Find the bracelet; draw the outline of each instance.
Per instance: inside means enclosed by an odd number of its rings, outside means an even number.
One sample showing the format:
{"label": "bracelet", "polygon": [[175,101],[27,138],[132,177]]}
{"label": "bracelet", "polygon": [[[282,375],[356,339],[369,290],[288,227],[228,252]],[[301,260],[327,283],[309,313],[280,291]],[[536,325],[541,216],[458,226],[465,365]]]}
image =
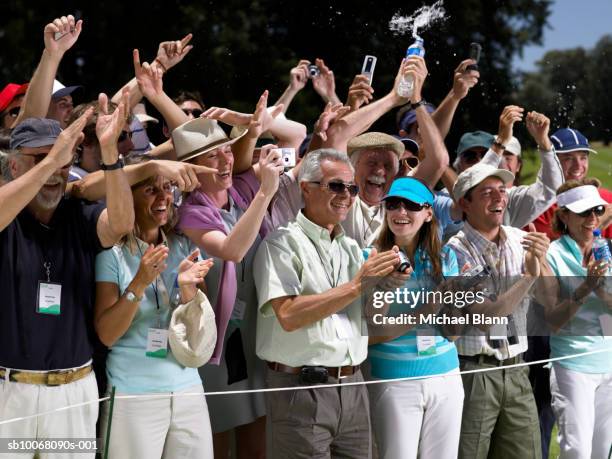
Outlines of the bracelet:
{"label": "bracelet", "polygon": [[154,62],[157,62],[158,64],[162,69],[164,73],[167,73],[168,70],[157,57],[154,60]]}
{"label": "bracelet", "polygon": [[498,141],[498,137],[496,137],[492,144],[492,146],[495,146],[500,148],[505,151],[506,147],[507,146]]}
{"label": "bracelet", "polygon": [[411,109],[416,110],[419,106],[423,106],[427,104],[426,100],[425,99],[421,99],[421,100],[415,103],[410,103]]}
{"label": "bracelet", "polygon": [[101,161],[100,166],[101,170],[106,171],[110,171],[123,168],[124,167],[124,163],[122,159],[120,157],[114,164],[108,165],[107,165],[102,162]]}

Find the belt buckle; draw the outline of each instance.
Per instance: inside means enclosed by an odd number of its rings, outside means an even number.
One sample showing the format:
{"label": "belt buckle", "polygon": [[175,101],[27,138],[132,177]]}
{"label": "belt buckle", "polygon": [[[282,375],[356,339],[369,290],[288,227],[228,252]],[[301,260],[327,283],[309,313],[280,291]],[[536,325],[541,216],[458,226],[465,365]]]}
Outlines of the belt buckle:
{"label": "belt buckle", "polygon": [[344,379],[348,377],[348,375],[342,375],[342,366],[338,367],[337,375],[337,379],[339,380]]}

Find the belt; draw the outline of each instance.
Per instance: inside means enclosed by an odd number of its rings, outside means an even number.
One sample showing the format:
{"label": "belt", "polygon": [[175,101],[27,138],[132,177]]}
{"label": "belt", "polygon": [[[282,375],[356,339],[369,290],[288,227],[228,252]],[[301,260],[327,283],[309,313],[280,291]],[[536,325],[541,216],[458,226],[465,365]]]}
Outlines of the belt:
{"label": "belt", "polygon": [[[349,376],[353,375],[360,370],[360,365],[353,366],[347,365],[348,366],[336,367],[324,367],[327,371],[329,376],[334,377],[338,379]],[[285,365],[280,363],[267,361],[267,365],[271,370],[295,375],[299,375],[304,367],[293,367]]]}
{"label": "belt", "polygon": [[32,372],[17,370],[12,370],[0,367],[0,379],[4,379],[8,370],[9,373],[9,381],[14,382],[51,386],[57,386],[67,384],[81,379],[87,376],[92,370],[92,366],[89,365],[81,368],[65,370],[57,370],[46,372]]}
{"label": "belt", "polygon": [[473,362],[482,365],[500,366],[505,366],[514,365],[522,362],[521,354],[504,360],[500,360],[493,356],[481,354],[478,355],[469,356],[459,355],[460,360]]}

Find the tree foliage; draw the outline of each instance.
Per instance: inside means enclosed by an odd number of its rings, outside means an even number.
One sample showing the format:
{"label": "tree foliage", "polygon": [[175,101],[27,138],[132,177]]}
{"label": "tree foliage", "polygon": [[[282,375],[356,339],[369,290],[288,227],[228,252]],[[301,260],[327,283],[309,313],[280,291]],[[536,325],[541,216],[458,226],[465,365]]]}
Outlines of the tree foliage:
{"label": "tree foliage", "polygon": [[[84,31],[75,48],[69,52],[60,68],[60,80],[66,84],[83,84],[88,100],[101,91],[113,92],[132,76],[131,49],[137,47],[144,58],[152,59],[160,41],[182,37],[186,32],[193,32],[195,47],[186,60],[168,74],[163,83],[171,94],[181,88],[201,90],[207,105],[228,106],[242,110],[251,110],[262,90],[269,89],[273,100],[280,95],[287,83],[289,69],[301,58],[322,57],[335,72],[339,97],[344,100],[351,80],[360,70],[364,55],[371,54],[379,57],[374,79],[375,95],[382,96],[389,90],[399,63],[411,41],[409,36],[394,36],[387,23],[396,12],[407,15],[423,5],[422,1],[354,0],[298,2],[286,0],[163,1],[157,2],[100,0],[96,2],[11,0],[3,9],[4,25],[0,25],[0,70],[3,82],[28,80],[42,51],[42,30],[45,23],[61,14],[71,13],[84,18]],[[551,0],[463,0],[446,2],[448,20],[423,33],[430,75],[425,92],[427,99],[438,104],[451,87],[453,69],[468,55],[469,44],[475,40],[482,44],[481,83],[462,105],[456,119],[449,145],[465,130],[486,129],[495,132],[500,111],[517,89],[511,75],[511,59],[526,45],[540,42]],[[289,116],[311,125],[323,105],[309,86],[296,99],[289,112]],[[375,127],[395,131],[393,116],[387,116]]]}

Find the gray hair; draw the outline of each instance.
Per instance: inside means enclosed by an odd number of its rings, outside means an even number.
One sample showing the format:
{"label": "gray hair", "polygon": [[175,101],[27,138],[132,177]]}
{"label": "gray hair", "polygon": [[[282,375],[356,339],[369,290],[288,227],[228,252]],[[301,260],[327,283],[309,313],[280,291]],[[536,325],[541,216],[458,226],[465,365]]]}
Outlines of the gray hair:
{"label": "gray hair", "polygon": [[341,162],[349,166],[350,170],[354,175],[354,168],[348,156],[344,153],[333,149],[325,148],[312,151],[303,159],[298,178],[298,183],[307,182],[320,181],[323,176],[321,169],[321,163],[326,160],[337,162]]}
{"label": "gray hair", "polygon": [[9,151],[0,150],[0,169],[2,177],[5,182],[9,182],[13,180],[10,170],[10,166],[9,161],[12,158],[17,157],[17,150],[13,150]]}

